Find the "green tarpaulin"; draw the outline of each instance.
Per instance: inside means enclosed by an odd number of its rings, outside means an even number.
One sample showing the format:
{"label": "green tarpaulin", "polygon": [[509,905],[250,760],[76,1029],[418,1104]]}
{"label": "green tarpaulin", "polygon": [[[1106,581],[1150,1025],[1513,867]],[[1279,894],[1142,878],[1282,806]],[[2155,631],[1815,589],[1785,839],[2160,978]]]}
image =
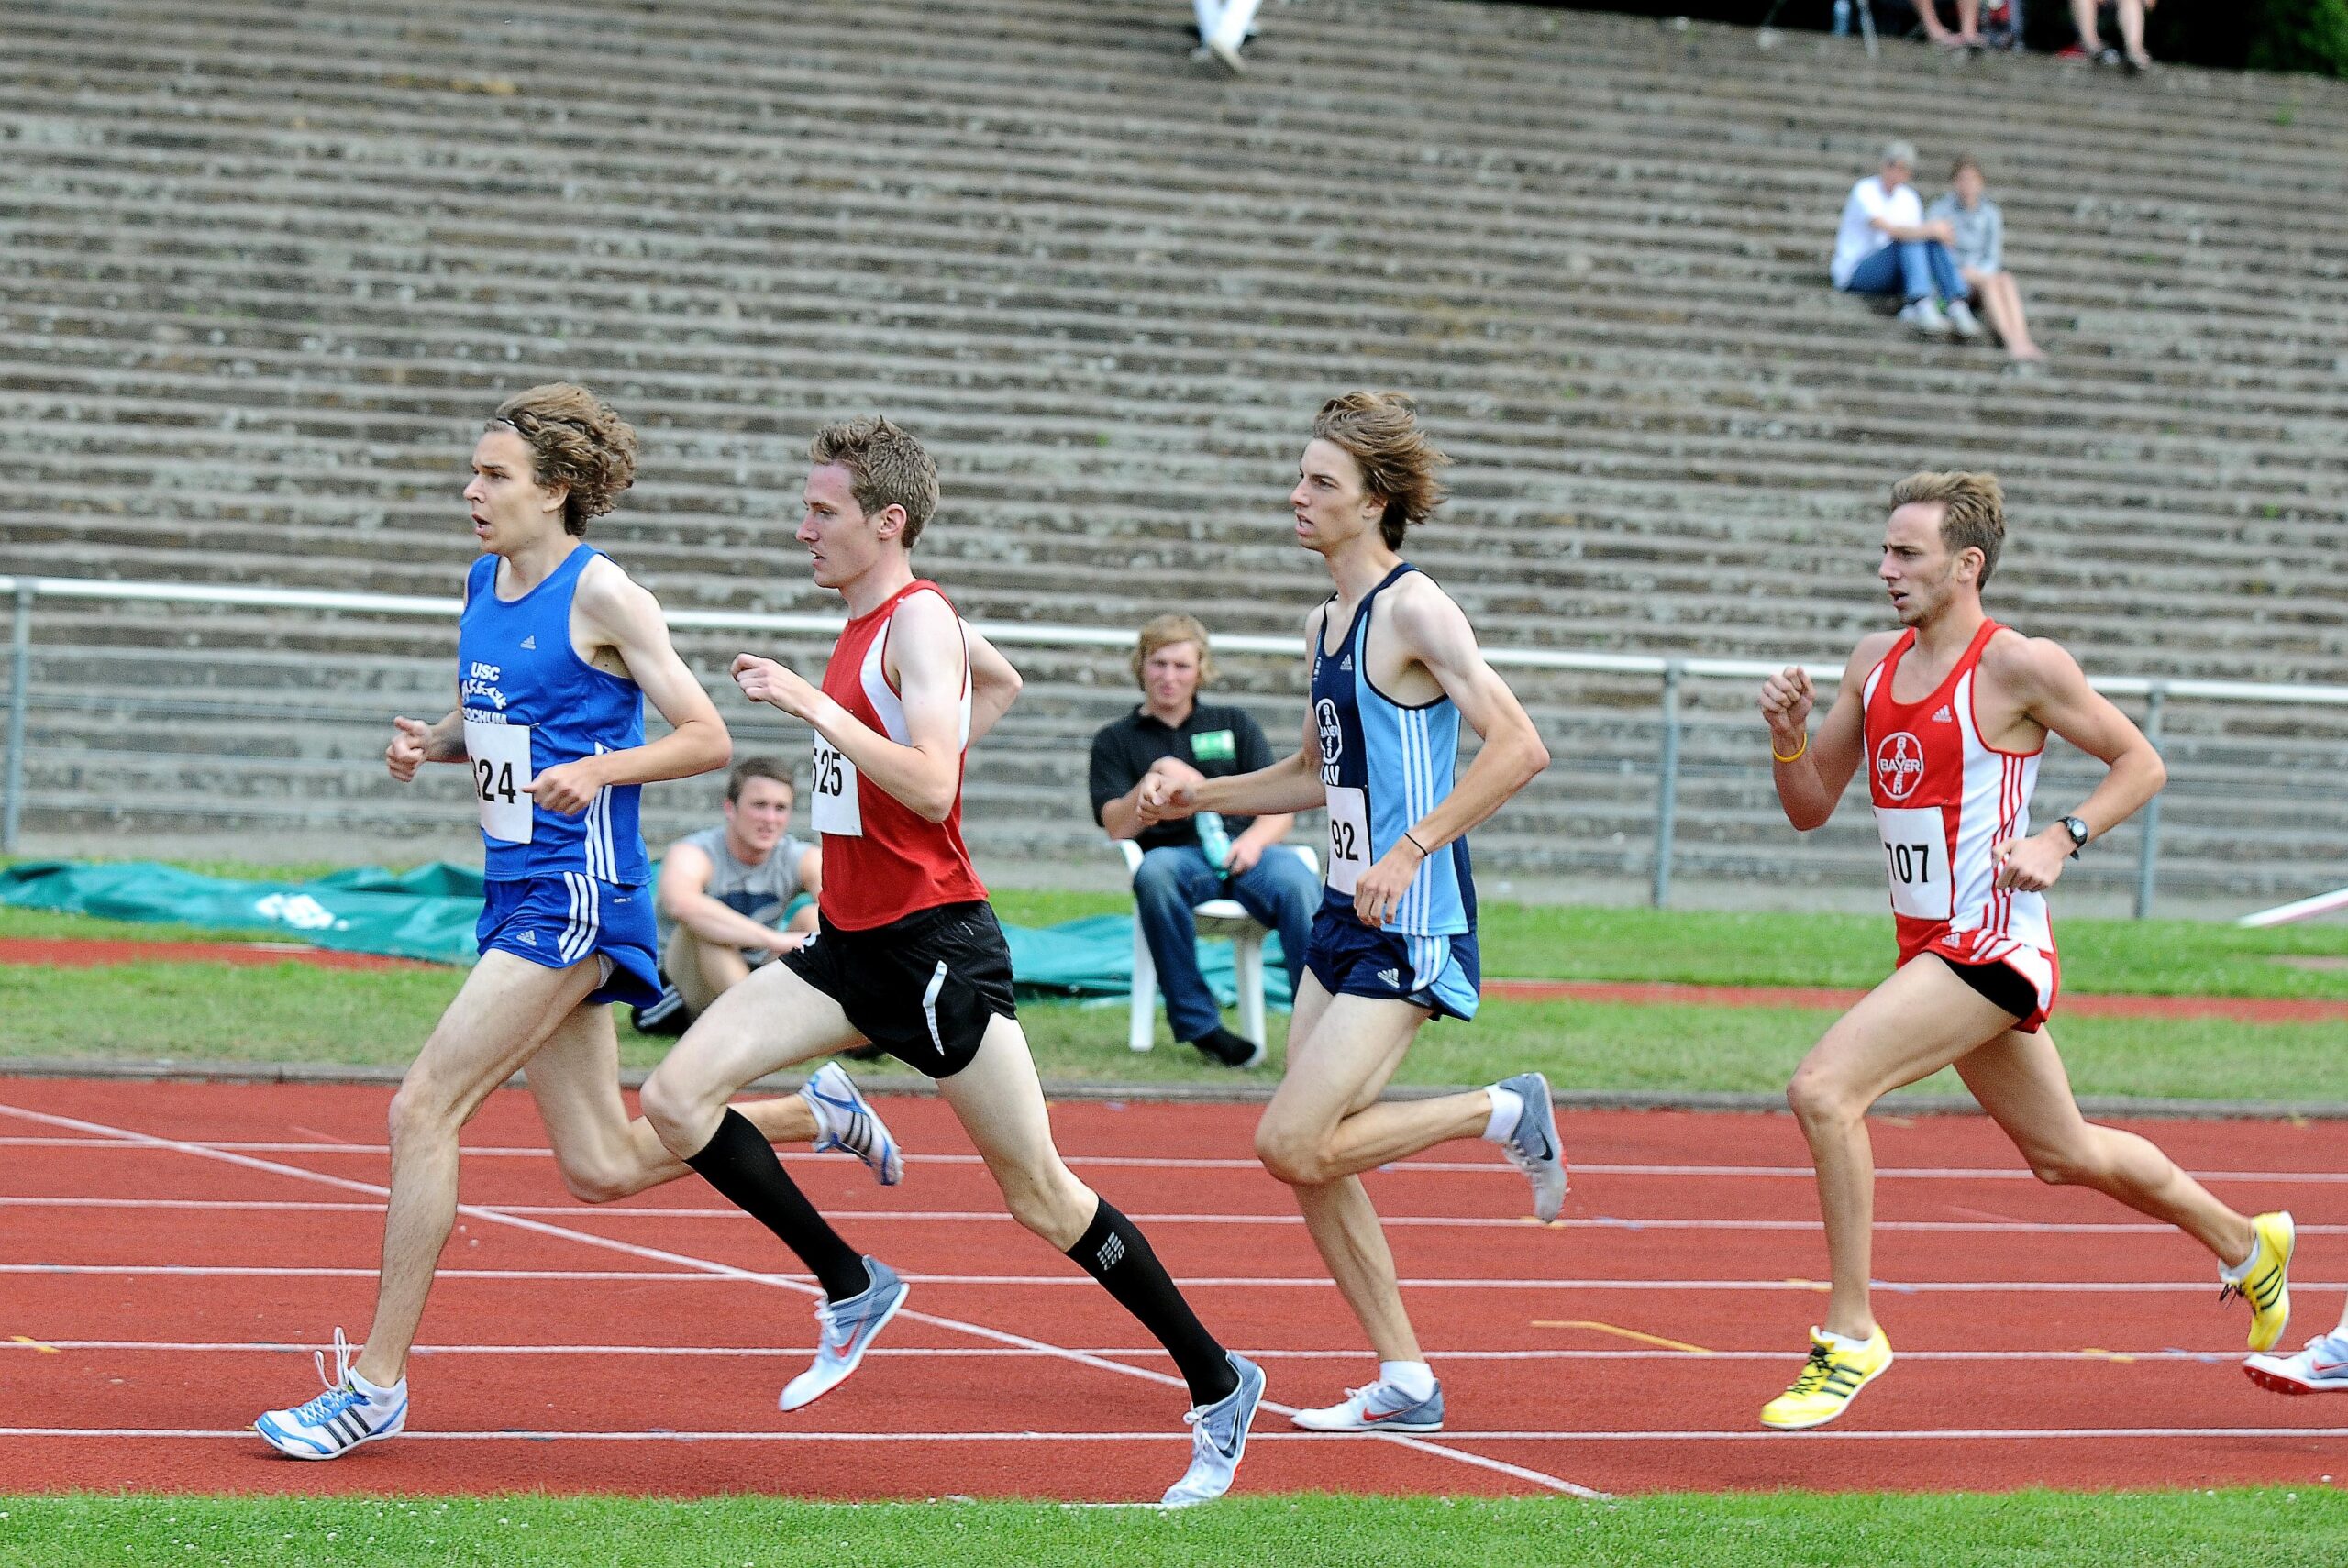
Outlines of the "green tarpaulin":
{"label": "green tarpaulin", "polygon": [[[397,874],[368,867],[302,882],[249,882],[209,877],[155,863],[35,862],[0,870],[0,905],[79,913],[124,922],[172,923],[232,933],[273,932],[323,947],[457,964],[474,960],[474,928],[482,902],[480,873],[442,861]],[[1024,994],[1123,999],[1130,992],[1131,917],[1107,914],[1042,929],[1006,926],[1016,979]],[[1201,958],[1207,979],[1226,1005],[1235,999],[1234,966],[1228,941],[1202,942]],[[1266,943],[1266,999],[1284,1007],[1290,999],[1276,935]]]}

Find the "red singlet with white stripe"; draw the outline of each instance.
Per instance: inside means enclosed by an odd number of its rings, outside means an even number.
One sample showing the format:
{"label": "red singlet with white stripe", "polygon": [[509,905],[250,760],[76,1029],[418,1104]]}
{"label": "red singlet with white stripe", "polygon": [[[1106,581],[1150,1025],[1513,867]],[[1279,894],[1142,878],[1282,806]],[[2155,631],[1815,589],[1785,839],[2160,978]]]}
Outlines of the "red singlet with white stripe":
{"label": "red singlet with white stripe", "polygon": [[[822,836],[823,877],[818,909],[827,922],[842,930],[868,931],[926,909],[986,899],[959,833],[961,801],[958,769],[954,804],[943,823],[930,823],[879,787],[859,777],[853,764],[818,734],[814,740],[813,825]],[[884,672],[888,631],[895,611],[915,593],[945,594],[934,582],[917,579],[874,610],[847,623],[826,667],[821,690],[863,723],[900,745],[911,745],[899,696]],[[959,747],[967,750],[972,712],[967,646],[959,704]]]}
{"label": "red singlet with white stripe", "polygon": [[1977,725],[1974,701],[1980,657],[2000,624],[1986,620],[1959,660],[1935,689],[1915,702],[1899,702],[1892,696],[1898,666],[1917,641],[1912,628],[1899,638],[1868,677],[1865,688],[1864,744],[1870,797],[1882,837],[1902,965],[1929,951],[1955,965],[2005,964],[2031,982],[2041,1004],[2021,1027],[2035,1031],[2052,1007],[2059,986],[2059,964],[2043,893],[1995,888],[1994,845],[2029,834],[2029,809],[2043,751],[2010,753],[1988,745]]}

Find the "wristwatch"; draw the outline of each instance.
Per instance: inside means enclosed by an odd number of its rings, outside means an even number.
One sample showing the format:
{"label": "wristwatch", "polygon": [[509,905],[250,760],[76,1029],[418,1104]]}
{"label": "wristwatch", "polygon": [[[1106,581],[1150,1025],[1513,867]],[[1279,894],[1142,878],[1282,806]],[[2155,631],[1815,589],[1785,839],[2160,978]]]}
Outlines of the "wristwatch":
{"label": "wristwatch", "polygon": [[2067,815],[2060,819],[2060,825],[2071,839],[2073,846],[2070,852],[2071,857],[2077,858],[2090,836],[2090,828],[2083,819],[2076,815]]}

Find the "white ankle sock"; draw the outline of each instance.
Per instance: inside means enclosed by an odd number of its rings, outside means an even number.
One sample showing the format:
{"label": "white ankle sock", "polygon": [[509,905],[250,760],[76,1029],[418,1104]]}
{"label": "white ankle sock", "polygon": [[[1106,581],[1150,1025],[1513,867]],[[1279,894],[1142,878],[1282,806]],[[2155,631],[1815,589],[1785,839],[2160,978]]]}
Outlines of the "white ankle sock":
{"label": "white ankle sock", "polygon": [[347,1374],[350,1386],[372,1404],[391,1403],[395,1397],[398,1386],[383,1386],[373,1384],[360,1375],[354,1368]]}
{"label": "white ankle sock", "polygon": [[1429,1364],[1422,1361],[1380,1361],[1379,1378],[1401,1394],[1414,1400],[1423,1401],[1433,1395],[1437,1385]]}
{"label": "white ankle sock", "polygon": [[1864,1350],[1870,1341],[1866,1337],[1855,1338],[1844,1336],[1821,1329],[1818,1334],[1833,1348],[1855,1351]]}
{"label": "white ankle sock", "polygon": [[1523,1098],[1517,1091],[1495,1084],[1486,1090],[1490,1102],[1490,1113],[1481,1138],[1487,1141],[1505,1143],[1523,1114]]}

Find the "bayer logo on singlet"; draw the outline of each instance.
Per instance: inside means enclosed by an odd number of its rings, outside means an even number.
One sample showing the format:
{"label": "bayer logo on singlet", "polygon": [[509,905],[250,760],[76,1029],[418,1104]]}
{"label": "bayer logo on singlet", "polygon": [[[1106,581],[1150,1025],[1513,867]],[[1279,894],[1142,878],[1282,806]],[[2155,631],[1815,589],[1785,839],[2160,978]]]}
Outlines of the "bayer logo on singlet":
{"label": "bayer logo on singlet", "polygon": [[1324,698],[1315,704],[1315,713],[1321,754],[1322,778],[1324,785],[1339,781],[1339,761],[1342,752],[1343,741],[1341,722],[1334,701]]}
{"label": "bayer logo on singlet", "polygon": [[1911,732],[1901,731],[1886,737],[1878,745],[1875,765],[1877,780],[1884,794],[1893,801],[1903,801],[1913,793],[1921,782],[1924,769],[1924,759],[1921,743]]}

